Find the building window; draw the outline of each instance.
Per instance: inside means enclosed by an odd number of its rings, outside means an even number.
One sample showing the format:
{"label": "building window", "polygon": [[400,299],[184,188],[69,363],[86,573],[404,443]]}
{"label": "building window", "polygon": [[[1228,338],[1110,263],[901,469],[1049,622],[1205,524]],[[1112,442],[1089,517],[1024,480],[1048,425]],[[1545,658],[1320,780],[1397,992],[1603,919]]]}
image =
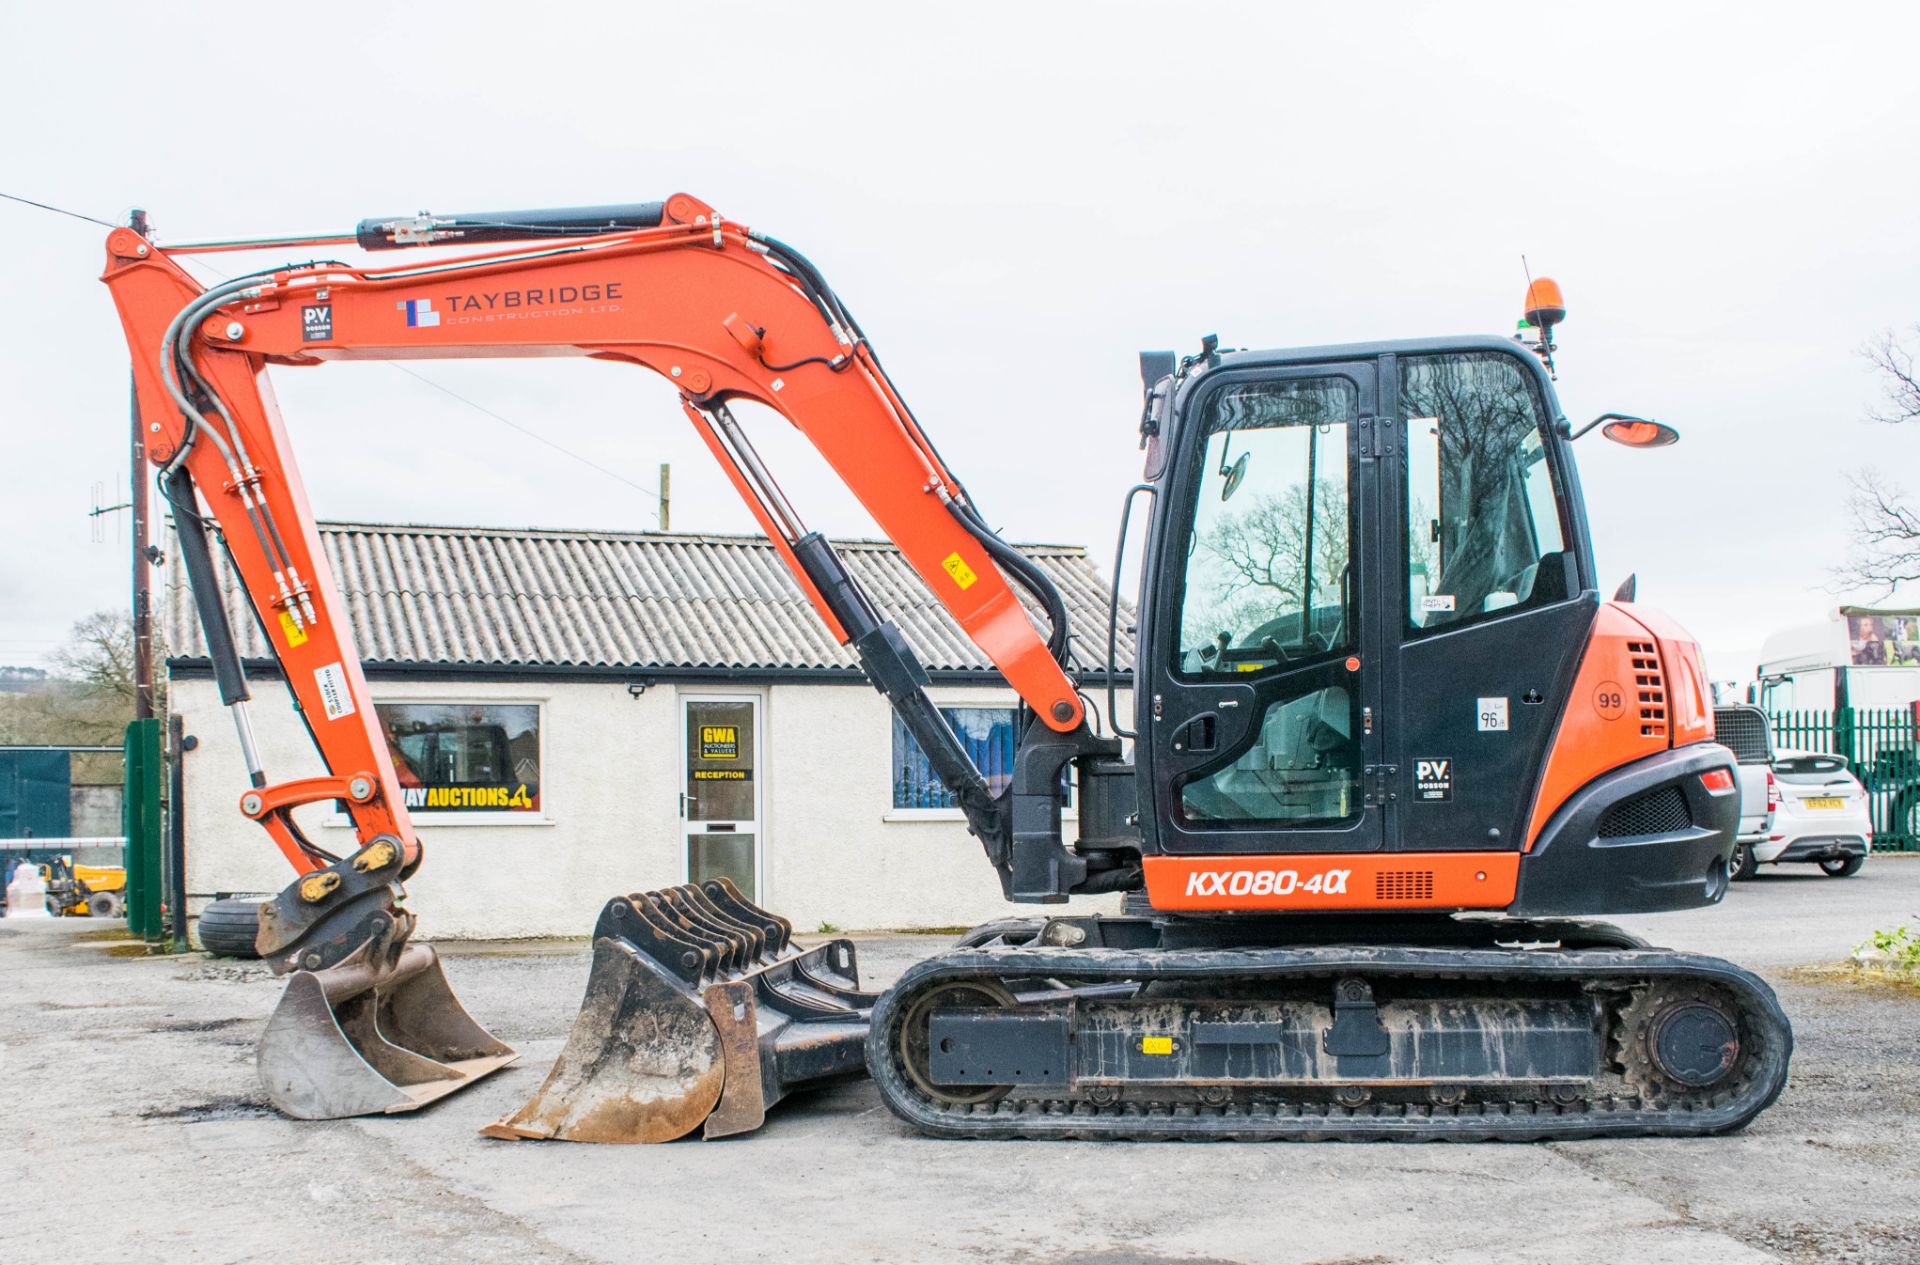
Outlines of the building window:
{"label": "building window", "polygon": [[540,812],[540,705],[529,703],[392,702],[375,704],[402,789],[404,806],[413,813]]}
{"label": "building window", "polygon": [[[1010,707],[942,707],[941,712],[994,793],[998,793],[1009,783],[1017,740],[1015,710]],[[940,783],[923,751],[896,714],[893,719],[893,808],[898,809],[956,809],[954,798]]]}

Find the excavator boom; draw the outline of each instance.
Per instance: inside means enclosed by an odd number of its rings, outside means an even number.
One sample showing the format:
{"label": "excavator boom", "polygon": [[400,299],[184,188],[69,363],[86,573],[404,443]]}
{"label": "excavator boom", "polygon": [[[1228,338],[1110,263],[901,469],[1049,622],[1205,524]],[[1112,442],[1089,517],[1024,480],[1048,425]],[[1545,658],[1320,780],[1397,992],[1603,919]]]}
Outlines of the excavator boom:
{"label": "excavator boom", "polygon": [[[856,321],[807,260],[683,193],[655,203],[570,210],[364,220],[352,238],[285,239],[163,248],[128,227],[109,234],[105,275],[129,338],[148,454],[172,510],[224,703],[232,710],[251,785],[239,799],[300,877],[262,910],[258,947],[276,971],[295,977],[262,1050],[262,1074],[277,1102],[295,1115],[324,1116],[409,1108],[474,1080],[512,1057],[458,1007],[430,950],[412,948],[401,883],[423,859],[266,373],[269,366],[313,366],[339,360],[581,355],[651,369],[679,390],[683,408],[831,631],[852,646],[934,764],[1012,891],[1055,900],[1078,888],[1128,886],[1138,869],[1094,873],[1059,840],[1059,766],[1077,755],[1118,751],[1086,731],[1084,705],[1068,675],[1064,606],[1044,575],[994,535],[893,386]],[[1055,734],[1053,775],[1018,795],[995,794],[924,690],[928,677],[904,639],[855,583],[824,538],[809,529],[753,447],[731,406],[744,399],[775,410],[806,436],[1026,703],[1036,732]],[[239,576],[328,774],[277,783],[262,765],[213,565],[216,538]],[[676,890],[627,898],[653,914],[677,957],[696,955],[703,966],[666,986],[698,991],[718,964],[736,981],[772,963],[793,974],[785,937],[742,939],[773,917],[726,891]],[[496,249],[382,268],[326,261],[272,269],[202,288],[177,257],[226,248],[316,247],[349,241],[371,252],[443,244]],[[344,803],[360,846],[349,858],[329,855],[301,832],[293,810],[326,800]],[[812,963],[823,987],[850,988],[831,958],[852,962],[847,948]],[[1049,626],[1043,637],[1013,589],[1023,586]]]}

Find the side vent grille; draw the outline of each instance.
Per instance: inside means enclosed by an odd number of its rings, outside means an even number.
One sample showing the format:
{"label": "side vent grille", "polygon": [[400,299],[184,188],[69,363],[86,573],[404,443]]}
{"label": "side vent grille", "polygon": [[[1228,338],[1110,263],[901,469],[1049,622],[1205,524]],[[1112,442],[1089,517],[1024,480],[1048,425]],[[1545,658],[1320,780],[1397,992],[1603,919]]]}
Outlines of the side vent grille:
{"label": "side vent grille", "polygon": [[1668,786],[1639,796],[1616,805],[1608,810],[1598,823],[1597,834],[1599,838],[1616,838],[1673,833],[1690,829],[1693,824],[1690,810],[1682,791],[1677,786]]}
{"label": "side vent grille", "polygon": [[1419,871],[1377,871],[1375,878],[1375,899],[1381,901],[1424,901],[1432,899],[1434,892],[1434,874],[1431,870]]}
{"label": "side vent grille", "polygon": [[1666,737],[1669,732],[1667,689],[1656,646],[1653,642],[1631,641],[1626,644],[1632,663],[1642,737]]}

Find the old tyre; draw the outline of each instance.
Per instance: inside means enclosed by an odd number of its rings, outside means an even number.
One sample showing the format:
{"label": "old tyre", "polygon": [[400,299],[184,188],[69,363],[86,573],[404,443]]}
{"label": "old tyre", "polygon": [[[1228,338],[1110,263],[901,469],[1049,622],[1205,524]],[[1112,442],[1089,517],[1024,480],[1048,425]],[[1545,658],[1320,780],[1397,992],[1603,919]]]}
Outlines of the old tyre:
{"label": "old tyre", "polygon": [[1757,872],[1758,864],[1749,844],[1736,842],[1728,864],[1730,880],[1744,880],[1752,878]]}
{"label": "old tyre", "polygon": [[198,935],[203,949],[216,956],[243,959],[257,959],[259,954],[255,946],[259,923],[259,913],[262,902],[258,900],[224,899],[211,902],[201,911],[197,923]]}
{"label": "old tyre", "polygon": [[1858,855],[1840,858],[1830,858],[1819,862],[1820,868],[1827,876],[1839,878],[1850,877],[1858,873],[1864,865],[1865,857]]}
{"label": "old tyre", "polygon": [[87,902],[89,914],[97,918],[107,919],[119,917],[122,911],[121,897],[115,892],[99,892],[91,895]]}

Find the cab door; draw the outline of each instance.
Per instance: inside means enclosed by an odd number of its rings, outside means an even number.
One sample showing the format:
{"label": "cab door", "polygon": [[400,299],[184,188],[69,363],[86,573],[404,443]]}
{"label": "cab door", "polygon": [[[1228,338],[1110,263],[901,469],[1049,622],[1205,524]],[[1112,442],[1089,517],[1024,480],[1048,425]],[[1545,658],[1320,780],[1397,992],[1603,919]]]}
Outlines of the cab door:
{"label": "cab door", "polygon": [[1146,635],[1138,671],[1142,785],[1153,798],[1141,827],[1165,854],[1363,852],[1383,846],[1383,811],[1378,799],[1380,654],[1378,509],[1373,466],[1380,442],[1376,363],[1360,362],[1216,369],[1191,385],[1180,405],[1173,458],[1157,513],[1143,616]]}
{"label": "cab door", "polygon": [[1521,849],[1533,794],[1564,709],[1590,702],[1568,698],[1598,607],[1578,488],[1550,385],[1532,356],[1501,346],[1399,353],[1382,359],[1384,385],[1404,438],[1399,451],[1379,465],[1388,493],[1385,509],[1388,572],[1386,689],[1390,704],[1383,726],[1392,847],[1412,851]]}

